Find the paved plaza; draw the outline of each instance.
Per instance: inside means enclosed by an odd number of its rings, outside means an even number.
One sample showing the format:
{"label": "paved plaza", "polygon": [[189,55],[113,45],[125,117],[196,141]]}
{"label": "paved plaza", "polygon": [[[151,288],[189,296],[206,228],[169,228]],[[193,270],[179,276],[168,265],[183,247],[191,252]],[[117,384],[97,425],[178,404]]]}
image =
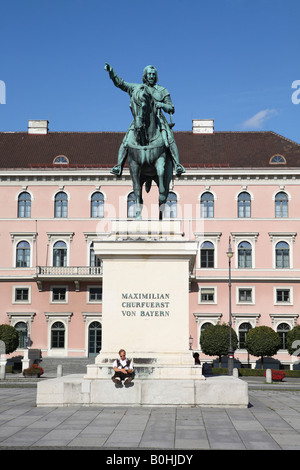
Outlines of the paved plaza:
{"label": "paved plaza", "polygon": [[36,407],[36,387],[3,386],[3,381],[0,390],[0,450],[15,449],[46,450],[69,449],[134,450],[168,450],[172,451],[223,450],[300,450],[300,388],[297,384],[269,386],[249,385],[249,407],[245,409],[234,408],[158,407],[153,408],[121,407]]}

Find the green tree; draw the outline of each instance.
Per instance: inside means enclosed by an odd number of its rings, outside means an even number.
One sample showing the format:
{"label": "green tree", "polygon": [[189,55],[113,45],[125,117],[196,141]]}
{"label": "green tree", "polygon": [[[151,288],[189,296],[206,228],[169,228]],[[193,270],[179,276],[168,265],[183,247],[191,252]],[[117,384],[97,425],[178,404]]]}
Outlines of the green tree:
{"label": "green tree", "polygon": [[300,325],[296,325],[293,329],[288,332],[287,337],[287,348],[290,355],[296,356],[300,356]]}
{"label": "green tree", "polygon": [[263,356],[271,356],[275,355],[280,348],[281,342],[279,335],[271,328],[267,326],[260,326],[252,329],[248,332],[245,344],[245,348],[247,349],[248,353],[252,355],[257,357],[261,357],[261,369],[263,369]]}
{"label": "green tree", "polygon": [[1,324],[3,325],[0,325],[0,341],[3,341],[5,345],[5,354],[9,354],[15,351],[17,348],[19,344],[19,332],[13,326],[5,324]]}
{"label": "green tree", "polygon": [[[221,367],[221,356],[227,356],[229,347],[229,340],[230,328],[228,324],[222,323],[224,324],[211,325],[206,328],[201,334],[200,341],[201,348],[204,354],[211,356],[218,356],[219,360],[219,366]],[[232,328],[232,341],[233,351],[237,348],[238,341],[237,336],[234,330]]]}

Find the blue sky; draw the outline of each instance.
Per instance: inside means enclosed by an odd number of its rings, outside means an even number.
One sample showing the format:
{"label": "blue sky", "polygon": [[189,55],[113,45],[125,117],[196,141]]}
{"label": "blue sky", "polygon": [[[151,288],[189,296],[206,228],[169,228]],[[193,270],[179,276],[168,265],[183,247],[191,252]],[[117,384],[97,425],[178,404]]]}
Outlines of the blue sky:
{"label": "blue sky", "polygon": [[143,0],[53,0],[49,1],[31,0],[1,0],[1,23],[0,34],[1,54],[0,77],[0,131],[26,131],[28,119],[48,119],[50,131],[126,131],[131,121],[128,95],[114,87],[104,69],[105,62],[110,63],[121,77],[130,82],[141,82],[142,72],[145,66],[151,64],[158,68],[159,83],[168,88],[175,106],[175,130],[189,131],[192,127],[192,119],[215,119],[215,131],[271,130],[300,143],[300,98],[299,44],[300,40],[300,0]]}

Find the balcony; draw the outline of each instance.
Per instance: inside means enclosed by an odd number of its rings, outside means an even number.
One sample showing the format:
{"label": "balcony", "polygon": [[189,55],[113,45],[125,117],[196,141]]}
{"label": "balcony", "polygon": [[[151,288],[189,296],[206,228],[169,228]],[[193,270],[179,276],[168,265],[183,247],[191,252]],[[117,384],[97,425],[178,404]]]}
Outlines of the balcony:
{"label": "balcony", "polygon": [[79,289],[79,282],[92,280],[94,281],[102,277],[103,270],[102,266],[37,266],[36,271],[36,281],[38,285],[40,291],[42,291],[42,281],[73,281],[75,284],[75,290],[78,291]]}

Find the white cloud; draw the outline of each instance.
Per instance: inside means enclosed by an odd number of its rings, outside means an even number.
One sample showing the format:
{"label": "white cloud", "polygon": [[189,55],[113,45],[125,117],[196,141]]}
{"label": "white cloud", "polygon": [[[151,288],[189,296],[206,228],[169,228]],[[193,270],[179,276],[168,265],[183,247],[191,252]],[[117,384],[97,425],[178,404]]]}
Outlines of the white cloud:
{"label": "white cloud", "polygon": [[254,116],[243,122],[242,126],[243,128],[262,129],[264,123],[268,120],[273,116],[278,114],[276,110],[274,109],[267,109],[260,111],[254,115]]}

